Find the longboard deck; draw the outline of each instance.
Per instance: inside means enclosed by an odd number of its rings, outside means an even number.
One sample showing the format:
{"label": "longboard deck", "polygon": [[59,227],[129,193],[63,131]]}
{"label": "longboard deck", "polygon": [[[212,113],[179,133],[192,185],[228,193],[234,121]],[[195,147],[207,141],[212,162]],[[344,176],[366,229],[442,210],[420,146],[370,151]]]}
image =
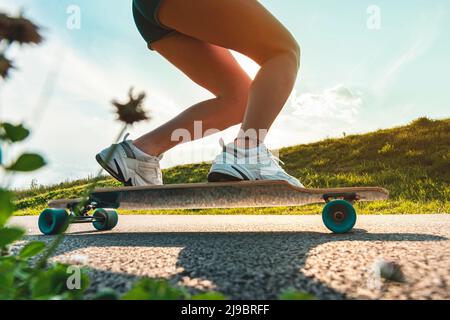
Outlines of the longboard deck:
{"label": "longboard deck", "polygon": [[[370,201],[385,200],[389,199],[389,193],[386,189],[378,187],[363,187],[320,189],[307,189],[295,187],[286,182],[280,181],[246,181],[244,182],[209,183],[167,185],[161,186],[139,187],[109,188],[97,189],[93,192],[89,200],[90,203],[97,203],[100,208],[117,208],[133,210],[180,209],[244,208],[253,207],[303,206],[304,205],[325,203],[328,198],[348,197],[360,201]],[[48,207],[58,209],[70,208],[80,203],[80,199],[51,200]]]}

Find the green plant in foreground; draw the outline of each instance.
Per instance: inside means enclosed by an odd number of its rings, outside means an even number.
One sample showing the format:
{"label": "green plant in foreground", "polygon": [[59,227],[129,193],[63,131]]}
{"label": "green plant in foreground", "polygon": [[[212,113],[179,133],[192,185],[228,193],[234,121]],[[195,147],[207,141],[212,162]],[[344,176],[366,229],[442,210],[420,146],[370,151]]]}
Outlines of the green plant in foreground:
{"label": "green plant in foreground", "polygon": [[288,289],[284,291],[279,295],[279,300],[316,300],[316,298],[314,295],[304,292],[298,291],[294,289]]}
{"label": "green plant in foreground", "polygon": [[[0,251],[5,252],[8,245],[19,239],[24,235],[24,231],[22,229],[15,227],[6,227],[6,223],[13,213],[14,212],[13,195],[10,191],[3,187],[0,187]],[[0,168],[4,173],[5,179],[7,179],[17,172],[29,172],[37,170],[41,168],[45,165],[45,161],[41,156],[36,154],[24,153],[11,163],[9,164],[0,163]],[[22,125],[13,125],[9,123],[0,123],[0,142],[2,146],[6,145],[9,147],[15,144],[23,141],[29,136],[30,132]]]}
{"label": "green plant in foreground", "polygon": [[[0,299],[74,299],[79,297],[87,286],[88,281],[84,273],[80,274],[81,286],[79,290],[69,290],[66,284],[68,277],[67,266],[56,264],[47,269],[32,267],[31,260],[47,248],[44,242],[30,242],[22,248],[18,255],[9,255],[8,246],[21,239],[25,233],[24,229],[5,226],[14,211],[13,194],[5,188],[1,186],[0,191],[0,248],[1,252],[0,263]],[[1,168],[7,178],[18,172],[31,172],[40,169],[46,164],[41,155],[25,153],[9,164],[0,163]],[[31,132],[22,125],[13,125],[9,123],[0,123],[0,140],[3,146],[9,147],[26,139]]]}
{"label": "green plant in foreground", "polygon": [[[48,262],[64,238],[64,234],[60,234],[47,246],[41,242],[34,242],[24,247],[18,256],[9,256],[1,257],[0,264],[0,298],[5,299],[78,299],[83,297],[83,293],[88,286],[89,280],[85,273],[80,273],[81,283],[74,289],[69,289],[68,283],[70,276],[67,265],[59,264],[49,264]],[[7,252],[7,246],[22,238],[24,234],[23,229],[4,227],[14,210],[12,193],[5,189],[0,189],[0,210],[0,248],[3,252]],[[34,171],[44,166],[45,162],[41,156],[34,154],[22,154],[13,164],[3,167],[6,172],[29,172]],[[4,122],[1,126],[0,138],[12,144],[25,140],[29,136],[29,132],[23,125],[14,126]],[[134,100],[130,90],[130,103],[122,105],[115,103],[120,112],[127,108],[125,113],[119,113],[120,118],[126,115],[126,122],[117,140],[119,140],[133,120],[132,107],[125,108],[131,105],[136,108],[140,108],[145,95],[141,94],[138,98]],[[101,177],[101,170],[96,178],[82,190],[83,200],[78,209],[80,210],[97,184]],[[137,121],[146,118],[145,114],[139,109]],[[30,259],[34,257],[38,260],[32,265]]]}
{"label": "green plant in foreground", "polygon": [[45,249],[45,244],[41,242],[30,242],[22,249],[18,255],[4,256],[0,258],[0,300],[70,300],[81,299],[85,291],[89,285],[89,279],[84,270],[80,270],[79,285],[78,289],[71,289],[70,284],[72,275],[67,272],[70,266],[62,264],[53,264],[44,269],[38,269],[31,264],[31,259],[40,253]]}
{"label": "green plant in foreground", "polygon": [[[89,284],[89,280],[84,272],[80,272],[78,289],[70,290],[68,284],[71,275],[67,273],[68,266],[61,264],[53,264],[44,269],[47,264],[47,259],[40,265],[33,264],[33,259],[47,249],[47,257],[52,253],[43,242],[31,242],[25,245],[17,255],[10,255],[8,247],[23,237],[25,233],[23,229],[6,225],[14,211],[13,194],[5,188],[1,186],[0,194],[0,300],[13,299],[79,299]],[[45,161],[40,155],[36,154],[25,153],[9,164],[0,163],[1,168],[7,178],[19,172],[32,172],[45,166]],[[25,140],[31,133],[22,124],[18,125],[7,123],[0,123],[0,140],[3,146],[10,147]]]}

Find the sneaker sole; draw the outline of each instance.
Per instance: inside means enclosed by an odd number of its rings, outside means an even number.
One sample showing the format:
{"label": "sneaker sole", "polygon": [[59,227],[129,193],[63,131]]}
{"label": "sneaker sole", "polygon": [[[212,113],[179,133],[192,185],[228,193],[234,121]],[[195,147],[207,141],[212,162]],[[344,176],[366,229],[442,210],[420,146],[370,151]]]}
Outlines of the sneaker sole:
{"label": "sneaker sole", "polygon": [[218,172],[211,172],[208,176],[208,182],[212,183],[225,182],[236,182],[245,181],[242,179],[240,179],[234,176]]}

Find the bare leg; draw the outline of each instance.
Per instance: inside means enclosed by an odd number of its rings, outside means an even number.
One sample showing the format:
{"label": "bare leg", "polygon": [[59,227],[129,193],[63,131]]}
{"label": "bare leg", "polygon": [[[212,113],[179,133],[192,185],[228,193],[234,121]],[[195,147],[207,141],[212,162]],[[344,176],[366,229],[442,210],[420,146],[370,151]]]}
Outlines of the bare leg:
{"label": "bare leg", "polygon": [[[257,133],[269,129],[280,112],[288,98],[296,80],[300,62],[300,49],[297,43],[288,30],[256,0],[197,0],[193,1],[183,0],[165,0],[162,4],[159,15],[159,19],[163,24],[180,32],[202,41],[226,48],[235,50],[251,58],[260,65],[261,69],[251,86],[245,115],[242,127],[243,131],[252,130]],[[266,135],[257,135],[257,139],[263,141]]]}
{"label": "bare leg", "polygon": [[[153,44],[154,48],[193,80],[215,94],[217,98],[212,100],[203,102],[187,110],[173,120],[143,137],[135,141],[136,146],[149,154],[157,155],[168,150],[179,143],[169,139],[175,129],[185,128],[193,132],[193,121],[203,121],[204,130],[215,128],[221,130],[233,125],[243,122],[242,131],[253,130],[257,132],[269,129],[284,105],[294,85],[299,66],[300,52],[298,44],[289,32],[261,5],[255,0],[164,0],[159,15],[160,22],[181,33],[163,39]],[[228,51],[222,48],[233,49],[251,58],[262,67],[249,90],[250,81],[234,60]],[[261,142],[265,136],[256,136]]]}
{"label": "bare leg", "polygon": [[143,151],[151,155],[159,155],[184,141],[171,141],[172,134],[179,129],[185,129],[189,131],[192,138],[197,139],[202,137],[194,137],[194,121],[201,121],[204,132],[212,129],[223,130],[234,125],[242,123],[246,108],[251,80],[242,69],[228,50],[179,33],[177,33],[162,39],[152,45],[154,49],[194,81],[214,94],[217,98],[205,101],[191,107],[172,120],[135,141],[134,144]]}

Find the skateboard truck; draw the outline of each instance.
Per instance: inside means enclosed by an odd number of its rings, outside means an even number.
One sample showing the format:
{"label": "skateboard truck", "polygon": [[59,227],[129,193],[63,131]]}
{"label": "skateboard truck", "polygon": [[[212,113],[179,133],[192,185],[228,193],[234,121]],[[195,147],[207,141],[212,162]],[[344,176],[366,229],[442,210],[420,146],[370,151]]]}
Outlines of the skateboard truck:
{"label": "skateboard truck", "polygon": [[88,200],[85,205],[80,208],[79,213],[78,215],[76,211],[77,206],[79,206],[79,203],[72,203],[67,205],[67,208],[72,216],[75,217],[84,217],[88,216],[88,212],[89,212],[98,208],[98,206],[96,202],[91,202]]}
{"label": "skateboard truck", "polygon": [[80,199],[80,201],[67,204],[67,208],[70,212],[72,216],[82,218],[89,217],[89,212],[94,211],[98,209],[105,208],[117,209],[120,207],[119,194],[115,193],[104,195],[100,197],[94,192],[85,202],[81,207],[79,207],[79,211],[77,214],[76,209],[82,202]]}

